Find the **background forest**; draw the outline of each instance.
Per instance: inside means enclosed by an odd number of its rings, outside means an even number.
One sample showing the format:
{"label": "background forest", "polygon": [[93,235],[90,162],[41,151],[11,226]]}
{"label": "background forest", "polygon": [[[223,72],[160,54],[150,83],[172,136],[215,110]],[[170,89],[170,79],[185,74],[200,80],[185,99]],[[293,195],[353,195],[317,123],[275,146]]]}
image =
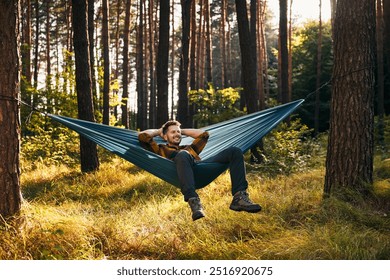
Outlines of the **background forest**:
{"label": "background forest", "polygon": [[[301,21],[293,17],[294,1],[280,0],[278,15],[269,8],[270,0],[226,0],[136,1],[20,0],[20,48],[21,148],[20,175],[21,209],[17,219],[7,219],[9,207],[0,213],[4,220],[0,230],[0,259],[390,259],[390,163],[389,158],[390,128],[390,0],[356,2],[357,22],[363,22],[346,36],[338,28],[349,21],[347,0],[331,0],[332,16],[330,20],[322,20],[321,10],[322,0],[318,0],[318,20]],[[265,210],[258,216],[228,212],[230,181],[226,173],[201,191],[209,218],[201,223],[188,225],[189,213],[181,200],[179,190],[87,141],[39,112],[62,115],[137,130],[158,127],[168,119],[177,119],[186,127],[202,127],[301,98],[306,100],[294,114],[265,137],[258,146],[245,155],[252,198],[259,200]],[[356,118],[349,122],[349,113],[344,112],[346,122],[364,129],[348,128],[337,118],[337,103],[345,106],[368,122]],[[368,155],[344,172],[340,162],[351,162],[341,153]],[[353,51],[354,38],[374,42],[364,50],[369,58]],[[339,126],[355,132],[363,141],[337,133]],[[367,28],[375,38],[370,40],[358,28]],[[342,41],[350,42],[349,52],[336,43]],[[357,150],[353,148],[353,141],[362,143]],[[342,96],[350,97],[349,101],[340,101]],[[341,63],[343,55],[351,60]],[[365,95],[373,97],[367,103]],[[0,101],[9,100],[2,95]]]}

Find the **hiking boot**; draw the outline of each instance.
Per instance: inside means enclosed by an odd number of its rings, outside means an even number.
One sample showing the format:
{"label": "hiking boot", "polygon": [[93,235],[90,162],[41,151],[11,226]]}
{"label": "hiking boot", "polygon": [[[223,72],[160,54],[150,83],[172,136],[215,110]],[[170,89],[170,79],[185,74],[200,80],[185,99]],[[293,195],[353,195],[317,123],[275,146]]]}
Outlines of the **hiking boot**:
{"label": "hiking boot", "polygon": [[252,202],[249,198],[248,193],[245,191],[239,191],[233,196],[233,200],[230,206],[230,209],[236,211],[245,211],[247,212],[254,213],[258,212],[262,209],[260,205]]}
{"label": "hiking boot", "polygon": [[192,211],[192,217],[193,221],[205,217],[205,214],[200,201],[199,197],[193,197],[188,200],[189,205]]}

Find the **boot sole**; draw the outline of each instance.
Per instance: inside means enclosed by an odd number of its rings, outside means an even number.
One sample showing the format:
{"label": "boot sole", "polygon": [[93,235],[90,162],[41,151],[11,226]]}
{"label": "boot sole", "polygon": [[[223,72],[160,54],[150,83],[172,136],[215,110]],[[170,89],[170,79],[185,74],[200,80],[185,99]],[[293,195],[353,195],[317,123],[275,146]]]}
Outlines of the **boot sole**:
{"label": "boot sole", "polygon": [[194,213],[192,216],[192,220],[194,221],[202,218],[205,217],[205,214],[201,212],[196,212],[198,213]]}
{"label": "boot sole", "polygon": [[234,211],[240,212],[242,211],[252,213],[256,213],[261,211],[262,210],[261,206],[253,208],[243,208],[239,206],[230,206],[229,208]]}

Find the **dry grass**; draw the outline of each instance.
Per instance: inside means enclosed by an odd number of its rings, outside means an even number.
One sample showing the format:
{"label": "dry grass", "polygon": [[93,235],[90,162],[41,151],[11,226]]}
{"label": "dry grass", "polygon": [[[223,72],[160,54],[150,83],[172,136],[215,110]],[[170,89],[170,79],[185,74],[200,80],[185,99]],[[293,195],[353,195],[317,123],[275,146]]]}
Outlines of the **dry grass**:
{"label": "dry grass", "polygon": [[264,210],[258,214],[237,213],[228,209],[231,200],[229,175],[225,174],[199,192],[207,214],[206,218],[192,222],[189,209],[178,189],[116,157],[112,162],[102,164],[100,171],[92,174],[82,174],[77,170],[62,166],[50,166],[38,165],[36,169],[23,172],[22,183],[24,199],[23,208],[18,221],[0,228],[0,259],[390,259],[390,175],[390,162],[377,162],[375,187],[377,198],[357,204],[346,203],[333,197],[324,201],[322,197],[324,170],[319,169],[286,177],[266,178],[254,170],[248,173],[251,198],[262,205]]}

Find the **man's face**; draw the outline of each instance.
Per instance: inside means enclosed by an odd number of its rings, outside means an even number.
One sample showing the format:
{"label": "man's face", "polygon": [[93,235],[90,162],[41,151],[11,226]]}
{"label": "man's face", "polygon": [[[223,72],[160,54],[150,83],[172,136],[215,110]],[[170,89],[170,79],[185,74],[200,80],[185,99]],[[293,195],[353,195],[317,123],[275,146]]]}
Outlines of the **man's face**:
{"label": "man's face", "polygon": [[167,131],[165,135],[164,136],[164,140],[168,142],[168,144],[172,145],[177,146],[180,144],[181,140],[181,131],[180,127],[175,125],[170,125],[172,126],[169,126]]}

